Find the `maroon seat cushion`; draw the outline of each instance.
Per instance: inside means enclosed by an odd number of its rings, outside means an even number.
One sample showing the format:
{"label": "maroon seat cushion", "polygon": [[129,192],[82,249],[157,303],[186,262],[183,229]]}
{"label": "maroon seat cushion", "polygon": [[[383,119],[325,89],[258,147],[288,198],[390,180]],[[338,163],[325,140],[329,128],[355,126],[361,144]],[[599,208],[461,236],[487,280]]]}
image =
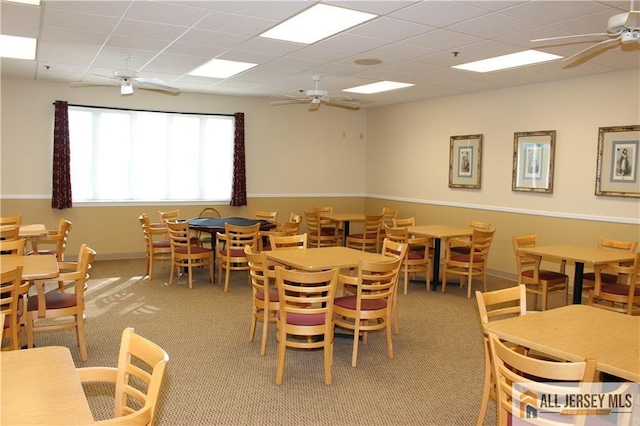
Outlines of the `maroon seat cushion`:
{"label": "maroon seat cushion", "polygon": [[409,251],[407,254],[407,258],[410,260],[419,260],[424,259],[424,251],[420,252],[414,251]]}
{"label": "maroon seat cushion", "polygon": [[[325,314],[305,314],[287,313],[287,320],[288,324],[304,326],[310,326],[321,325],[325,323]],[[280,318],[280,314],[278,312],[278,318]]]}
{"label": "maroon seat cushion", "polygon": [[[361,302],[361,310],[366,311],[378,310],[386,308],[387,304],[385,300],[381,299],[363,299]],[[334,299],[334,304],[343,308],[348,309],[355,310],[357,297],[355,296],[345,296],[343,297],[339,297]]]}
{"label": "maroon seat cushion", "polygon": [[[9,328],[10,324],[10,316],[6,315],[4,321],[3,327],[4,329]],[[20,318],[18,317],[20,316],[16,315],[14,317],[16,321],[16,323],[19,323]]]}
{"label": "maroon seat cushion", "polygon": [[[191,249],[191,254],[198,254],[211,252],[211,249],[206,248],[197,246],[191,246],[190,251]],[[189,253],[188,252],[186,247],[179,247],[181,248],[176,248],[176,253],[185,254]]]}
{"label": "maroon seat cushion", "polygon": [[[230,252],[230,256],[233,257],[243,257],[245,256],[244,249],[239,249],[241,248],[237,249],[231,249]],[[221,249],[220,252],[221,255],[226,256],[227,254],[226,249]]]}
{"label": "maroon seat cushion", "polygon": [[469,254],[471,249],[470,247],[466,247],[460,246],[458,247],[451,247],[451,251],[454,252],[462,254]]}
{"label": "maroon seat cushion", "polygon": [[[457,262],[469,262],[470,260],[470,254],[463,254],[451,253],[450,259]],[[483,262],[483,257],[479,256],[473,256],[472,262],[475,263],[479,263]]]}
{"label": "maroon seat cushion", "polygon": [[170,242],[168,241],[163,240],[161,241],[156,241],[153,243],[153,247],[156,248],[169,248],[170,246]]}
{"label": "maroon seat cushion", "polygon": [[[77,302],[75,294],[71,293],[45,293],[45,303],[46,309],[61,309],[76,306]],[[38,300],[37,296],[29,296],[27,304],[27,311],[38,311]]]}
{"label": "maroon seat cushion", "polygon": [[[543,280],[548,280],[561,279],[566,277],[566,275],[558,272],[545,270],[539,270],[539,278]],[[533,278],[533,270],[523,271],[523,275],[530,278]]]}
{"label": "maroon seat cushion", "polygon": [[[279,298],[277,290],[271,289],[273,290],[269,290],[269,301],[272,302],[278,302]],[[264,292],[262,291],[257,291],[255,297],[258,299],[264,301]]]}
{"label": "maroon seat cushion", "polygon": [[[613,284],[617,282],[618,277],[619,276],[611,274],[603,273],[601,275],[601,282],[604,283],[609,284]],[[583,275],[583,280],[594,281],[595,283],[595,273],[593,272],[588,272]]]}
{"label": "maroon seat cushion", "polygon": [[[629,286],[625,284],[609,284],[601,287],[601,291],[604,292],[619,295],[628,295],[629,291]],[[640,287],[636,287],[634,290],[634,297],[640,297]]]}

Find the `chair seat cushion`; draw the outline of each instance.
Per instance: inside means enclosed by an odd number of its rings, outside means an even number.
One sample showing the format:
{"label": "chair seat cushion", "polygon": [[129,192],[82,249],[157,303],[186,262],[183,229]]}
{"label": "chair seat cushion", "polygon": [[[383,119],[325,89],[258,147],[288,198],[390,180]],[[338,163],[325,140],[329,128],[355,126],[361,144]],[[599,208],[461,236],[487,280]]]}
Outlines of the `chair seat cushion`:
{"label": "chair seat cushion", "polygon": [[[601,282],[604,283],[609,284],[613,284],[617,282],[618,276],[613,274],[602,273],[601,276]],[[586,281],[594,281],[595,283],[595,273],[591,272],[583,274],[583,280]]]}
{"label": "chair seat cushion", "polygon": [[[601,286],[601,292],[605,293],[609,293],[619,295],[629,295],[629,286],[625,284],[609,284]],[[636,287],[634,290],[634,297],[640,297],[640,287]]]}
{"label": "chair seat cushion", "polygon": [[348,238],[363,239],[373,239],[377,238],[377,234],[373,233],[369,233],[365,234],[360,233],[358,234],[352,234],[348,236]]}
{"label": "chair seat cushion", "polygon": [[420,252],[416,251],[410,251],[408,252],[407,253],[407,258],[410,260],[419,260],[424,259],[424,251]]}
{"label": "chair seat cushion", "polygon": [[[325,314],[307,314],[287,313],[287,322],[292,325],[309,326],[321,325],[325,323]],[[280,314],[278,311],[278,319],[280,319]]]}
{"label": "chair seat cushion", "polygon": [[[211,249],[197,246],[191,246],[190,250],[192,255],[193,254],[198,254],[211,252]],[[176,248],[175,252],[178,253],[182,254],[186,254],[189,252],[188,251],[186,247],[179,247],[181,248]]]}
{"label": "chair seat cushion", "polygon": [[470,258],[470,254],[463,254],[451,253],[450,258],[452,261],[469,263],[467,262],[480,263],[484,261],[484,260],[482,256],[473,256],[473,257],[472,261]]}
{"label": "chair seat cushion", "polygon": [[[230,252],[229,256],[234,257],[245,257],[244,249],[243,249],[237,248],[239,249],[231,249]],[[219,251],[222,256],[227,256],[227,252],[226,249],[222,249]]]}
{"label": "chair seat cushion", "polygon": [[465,247],[459,246],[461,247],[451,247],[451,251],[454,252],[462,254],[469,254],[471,249],[469,248],[471,247]]}
{"label": "chair seat cushion", "polygon": [[[369,311],[378,310],[386,308],[387,304],[385,300],[381,299],[363,299],[361,302],[361,311]],[[345,296],[343,297],[339,297],[334,299],[334,304],[343,308],[348,309],[355,310],[356,306],[357,296]]]}
{"label": "chair seat cushion", "polygon": [[[273,289],[269,290],[269,301],[272,302],[278,302],[279,298],[277,290]],[[257,291],[255,295],[256,298],[260,300],[264,301],[264,292],[262,291]]]}
{"label": "chair seat cushion", "polygon": [[321,231],[321,235],[324,236],[333,236],[336,234],[335,229],[336,228],[322,228]]}
{"label": "chair seat cushion", "polygon": [[170,246],[170,242],[168,241],[162,240],[160,241],[156,241],[153,243],[153,247],[156,248],[169,248]]}
{"label": "chair seat cushion", "polygon": [[[7,315],[5,315],[4,324],[3,323],[3,328],[6,329],[10,327],[10,320],[11,316]],[[16,324],[19,324],[20,320],[19,322],[20,319],[18,315],[14,315],[14,319],[16,320]]]}
{"label": "chair seat cushion", "polygon": [[[539,279],[548,281],[551,280],[566,278],[566,275],[558,272],[546,270],[539,270]],[[533,278],[534,272],[533,270],[528,270],[523,272],[523,275],[529,278]]]}
{"label": "chair seat cushion", "polygon": [[[71,293],[59,293],[56,292],[52,293],[45,293],[45,303],[46,309],[58,309],[69,308],[77,305],[77,301],[75,294]],[[38,300],[37,296],[29,296],[27,304],[27,311],[38,311]]]}

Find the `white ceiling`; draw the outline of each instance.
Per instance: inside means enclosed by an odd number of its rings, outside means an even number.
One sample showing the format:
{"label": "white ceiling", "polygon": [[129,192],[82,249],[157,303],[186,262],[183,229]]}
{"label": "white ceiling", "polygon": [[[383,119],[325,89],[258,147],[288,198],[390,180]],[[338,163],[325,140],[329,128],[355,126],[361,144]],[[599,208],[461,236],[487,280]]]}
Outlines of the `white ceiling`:
{"label": "white ceiling", "polygon": [[[576,34],[605,32],[609,17],[629,10],[629,1],[412,1],[322,1],[326,3],[377,14],[378,18],[312,45],[308,45],[259,38],[259,34],[316,3],[310,0],[266,1],[148,1],[136,0],[72,1],[42,0],[41,6],[28,6],[3,1],[1,5],[1,33],[38,38],[37,60],[1,59],[2,78],[75,82],[96,80],[95,75],[110,76],[115,68],[123,68],[122,53],[131,53],[130,67],[139,72],[141,77],[155,77],[186,92],[262,97],[274,100],[313,87],[312,75],[321,75],[320,88],[328,90],[330,95],[339,95],[342,89],[384,80],[414,83],[413,87],[372,95],[356,95],[355,100],[369,107],[635,68],[640,65],[640,46],[636,44],[615,47],[576,67],[563,69],[561,61],[484,74],[451,69],[453,65],[536,47],[547,52],[568,56],[594,43],[595,38],[574,40],[571,44],[547,43],[545,47],[535,46],[530,39]],[[226,80],[187,76],[188,72],[213,58],[258,63],[257,67]],[[380,66],[355,65],[354,59],[382,59]]]}

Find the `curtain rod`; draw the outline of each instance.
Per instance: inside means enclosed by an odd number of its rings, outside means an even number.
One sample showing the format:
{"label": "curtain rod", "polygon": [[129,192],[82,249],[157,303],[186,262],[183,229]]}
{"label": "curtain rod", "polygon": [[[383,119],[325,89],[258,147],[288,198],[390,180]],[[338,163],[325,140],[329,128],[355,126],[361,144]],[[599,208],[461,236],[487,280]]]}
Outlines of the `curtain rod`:
{"label": "curtain rod", "polygon": [[[217,116],[221,116],[234,117],[234,114],[210,113],[181,112],[171,111],[152,110],[134,109],[129,108],[109,107],[88,105],[74,104],[69,103],[68,106],[89,108],[104,109],[111,110],[134,111],[142,112],[163,113],[183,114],[190,115],[200,115]],[[55,105],[55,102],[51,104]]]}

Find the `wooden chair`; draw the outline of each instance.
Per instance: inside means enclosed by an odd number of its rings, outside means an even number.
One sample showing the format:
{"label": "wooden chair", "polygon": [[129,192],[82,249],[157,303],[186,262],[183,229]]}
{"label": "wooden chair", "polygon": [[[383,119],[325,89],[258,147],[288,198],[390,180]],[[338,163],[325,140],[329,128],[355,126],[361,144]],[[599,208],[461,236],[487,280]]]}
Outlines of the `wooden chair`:
{"label": "wooden chair", "polygon": [[[339,235],[341,240],[344,234],[344,230],[342,227],[342,223],[333,221],[328,219],[324,219],[321,217],[319,217],[320,223],[322,228],[328,228],[329,232],[333,232],[333,229],[337,227]],[[316,206],[312,209],[320,216],[324,213],[333,213],[334,211],[333,206]]]}
{"label": "wooden chair", "polygon": [[14,225],[20,227],[22,223],[22,219],[21,215],[16,215],[12,216],[8,216],[0,217],[0,226],[10,225]]}
{"label": "wooden chair", "polygon": [[0,240],[0,255],[10,255],[19,256],[24,255],[26,243],[26,238],[18,238],[20,239],[8,240]]}
{"label": "wooden chair", "polygon": [[[213,249],[212,235],[207,232],[196,231],[196,236],[199,241],[199,245],[204,247],[206,243]],[[197,217],[204,218],[220,218],[221,216],[217,209],[211,207],[207,207],[202,210]]]}
{"label": "wooden chair", "polygon": [[170,222],[174,222],[180,219],[180,212],[179,208],[174,210],[166,211],[159,211],[159,214],[161,222],[165,223]]}
{"label": "wooden chair", "polygon": [[0,230],[0,241],[9,241],[19,239],[19,234],[20,226],[14,224],[12,225],[1,225]]}
{"label": "wooden chair", "polygon": [[[37,238],[37,245],[32,252],[27,253],[30,254],[37,254],[41,255],[44,254],[55,255],[58,262],[64,261],[64,254],[70,231],[72,227],[72,223],[68,219],[60,218],[58,229],[54,230],[48,230],[46,236]],[[43,245],[52,247],[48,249],[42,249]]]}
{"label": "wooden chair", "polygon": [[402,265],[402,269],[404,276],[404,288],[403,293],[407,295],[409,278],[410,274],[414,275],[418,273],[425,273],[426,290],[430,292],[430,287],[433,253],[431,249],[433,244],[430,238],[410,238],[407,228],[401,227],[391,227],[385,226],[387,238],[396,242],[408,244],[409,249]]}
{"label": "wooden chair", "polygon": [[386,334],[388,355],[390,359],[394,357],[391,328],[392,324],[392,311],[396,286],[398,281],[398,276],[403,259],[395,259],[394,261],[384,262],[371,262],[360,260],[356,276],[340,274],[339,280],[343,285],[351,287],[355,294],[335,298],[333,308],[335,316],[335,326],[353,331],[352,367],[356,367],[359,341],[361,337],[363,344],[367,344],[368,332],[384,330]]}
{"label": "wooden chair", "polygon": [[165,223],[151,223],[147,215],[144,213],[138,217],[142,229],[146,247],[146,274],[151,281],[153,278],[153,266],[155,261],[160,261],[171,260],[171,247],[170,242],[164,238],[167,233],[167,228]]}
{"label": "wooden chair", "polygon": [[292,249],[307,249],[307,235],[305,232],[304,234],[292,235],[286,235],[280,236],[271,234],[269,237],[270,242],[270,246],[272,250]]}
{"label": "wooden chair", "polygon": [[[404,243],[394,241],[389,238],[384,238],[381,253],[386,256],[404,261],[408,252],[408,245]],[[396,334],[400,333],[399,321],[398,296],[397,298],[398,290],[398,284],[396,284],[394,291],[394,295],[392,307],[392,322]]]}
{"label": "wooden chair", "polygon": [[161,347],[147,339],[135,333],[134,329],[129,327],[123,331],[118,359],[117,368],[107,367],[93,367],[77,368],[77,372],[81,382],[106,382],[115,384],[114,405],[114,413],[112,419],[97,422],[97,424],[120,425],[145,425],[152,426],[154,422],[157,403],[169,356]]}
{"label": "wooden chair", "polygon": [[214,265],[213,250],[208,248],[192,245],[192,238],[190,232],[188,222],[169,222],[167,225],[170,239],[171,257],[171,265],[169,286],[173,284],[174,272],[178,274],[182,274],[183,269],[187,269],[189,290],[193,288],[193,267],[209,266],[209,279],[212,284],[214,281]]}
{"label": "wooden chair", "polygon": [[269,323],[276,323],[276,315],[279,309],[279,303],[278,294],[275,284],[275,271],[269,267],[266,254],[262,252],[258,253],[250,246],[245,246],[245,255],[248,260],[252,291],[252,315],[249,336],[249,341],[253,342],[258,321],[262,322],[262,336],[260,353],[264,356],[266,351]]}
{"label": "wooden chair", "polygon": [[[34,333],[44,331],[75,327],[82,360],[86,362],[88,358],[84,328],[85,319],[84,314],[84,294],[89,276],[88,272],[96,252],[85,244],[80,247],[77,262],[58,264],[62,266],[58,281],[74,281],[74,293],[46,292],[42,289],[38,291],[37,295],[29,296],[27,300],[26,327],[28,349],[34,346]],[[45,322],[41,324],[35,324],[38,320],[44,318],[49,319],[62,318],[65,317],[72,317],[74,321],[66,322]],[[36,281],[36,286],[43,286],[44,282]]]}
{"label": "wooden chair", "polygon": [[[498,290],[483,293],[479,291],[475,292],[478,309],[481,323],[483,326],[492,320],[507,318],[507,317],[527,314],[526,299],[526,287],[522,284],[516,286]],[[489,399],[496,399],[496,383],[491,358],[491,354],[488,337],[487,333],[483,332],[484,340],[484,352],[485,366],[483,390],[479,414],[477,422],[477,426],[483,426]]]}
{"label": "wooden chair", "polygon": [[382,215],[375,215],[365,214],[365,219],[362,232],[348,235],[346,239],[346,246],[358,250],[377,253],[380,245],[380,231],[382,227],[384,216]]}
{"label": "wooden chair", "polygon": [[[511,423],[510,417],[514,416],[512,399],[514,395],[512,384],[517,383],[521,384],[526,383],[527,387],[542,393],[569,394],[576,391],[576,387],[563,386],[556,383],[551,384],[546,382],[594,382],[596,359],[587,359],[583,362],[557,362],[541,360],[523,355],[513,350],[500,341],[495,334],[489,332],[488,337],[494,373],[496,380],[497,404],[497,415],[498,425],[506,425]],[[550,421],[543,424],[567,425],[567,423],[554,423]],[[514,414],[520,418],[519,413]],[[575,420],[579,420],[577,415]]]}
{"label": "wooden chair", "polygon": [[309,247],[319,247],[338,246],[341,242],[341,236],[336,222],[319,218],[319,214],[317,212],[305,211],[305,216],[308,238]]}
{"label": "wooden chair", "polygon": [[415,226],[415,217],[409,217],[407,218],[393,219],[392,223],[393,223],[392,227],[397,228],[407,228],[411,226]]}
{"label": "wooden chair", "polygon": [[[594,306],[605,309],[630,315],[640,315],[640,253],[636,253],[635,259],[632,265],[611,264],[595,265],[594,269],[595,279],[595,288],[589,291],[589,295],[588,304]],[[615,282],[610,284],[605,282],[603,277],[610,274],[619,277]]]}
{"label": "wooden chair", "polygon": [[383,219],[383,223],[380,232],[378,252],[381,250],[383,240],[386,238],[386,227],[392,227],[394,226],[393,222],[396,218],[398,213],[398,209],[386,207],[383,207],[382,211]]}
{"label": "wooden chair", "polygon": [[312,349],[317,348],[323,348],[324,354],[324,376],[326,385],[330,385],[332,381],[331,369],[333,360],[333,346],[334,328],[333,307],[339,271],[337,268],[320,272],[307,272],[283,269],[280,265],[275,267],[276,283],[279,300],[279,312],[277,318],[277,358],[276,385],[280,385],[283,379],[286,348]]}
{"label": "wooden chair", "polygon": [[[447,239],[446,244],[444,266],[442,281],[442,292],[446,292],[447,278],[449,274],[460,276],[460,287],[464,286],[464,278],[466,277],[468,289],[468,293],[467,298],[471,297],[473,276],[481,276],[483,281],[483,288],[486,293],[487,287],[486,277],[488,256],[495,230],[485,231],[474,229],[470,241],[453,238]],[[466,246],[470,248],[469,254],[456,253],[452,248],[458,246]]]}
{"label": "wooden chair", "polygon": [[244,248],[248,245],[258,250],[258,239],[260,223],[248,226],[239,226],[225,223],[225,234],[217,233],[217,241],[216,254],[218,265],[218,280],[220,284],[223,268],[225,272],[225,277],[224,292],[228,292],[230,275],[231,271],[244,270],[249,271],[248,260],[245,255]]}
{"label": "wooden chair", "polygon": [[258,220],[265,220],[269,222],[276,223],[277,221],[277,211],[263,211],[258,210],[254,211],[254,218]]}
{"label": "wooden chair", "polygon": [[[638,241],[620,241],[608,239],[603,237],[599,237],[598,242],[598,247],[604,249],[628,251],[634,253],[637,249]],[[595,272],[587,272],[583,274],[583,285],[582,290],[588,294],[590,290],[595,289]],[[618,280],[619,276],[611,273],[601,273],[601,280],[603,284],[615,284]],[[621,281],[625,281],[625,277],[620,277]],[[623,265],[627,267],[631,265]]]}
{"label": "wooden chair", "polygon": [[[2,323],[3,327],[1,345],[3,350],[20,350],[22,343],[22,339],[20,319],[21,301],[22,296],[28,289],[28,282],[25,287],[22,283],[22,276],[23,266],[18,266],[0,273],[0,312],[3,317]],[[4,346],[4,340],[8,340],[8,345]]]}
{"label": "wooden chair", "polygon": [[563,292],[563,305],[567,304],[568,298],[569,277],[564,273],[565,269],[565,261],[562,262],[559,272],[544,269],[540,269],[541,257],[528,255],[521,253],[519,249],[524,248],[531,248],[537,246],[537,234],[528,235],[512,238],[513,245],[516,257],[518,284],[524,284],[528,292],[533,294],[533,305],[537,310],[537,301],[539,294],[542,299],[542,311],[546,310],[548,305],[548,294],[554,292]]}
{"label": "wooden chair", "polygon": [[[491,223],[478,221],[474,220],[468,220],[468,226],[471,230],[476,229],[486,231],[490,230],[491,226]],[[453,251],[459,253],[467,254],[470,252],[470,248],[466,246],[456,246],[451,248]]]}

